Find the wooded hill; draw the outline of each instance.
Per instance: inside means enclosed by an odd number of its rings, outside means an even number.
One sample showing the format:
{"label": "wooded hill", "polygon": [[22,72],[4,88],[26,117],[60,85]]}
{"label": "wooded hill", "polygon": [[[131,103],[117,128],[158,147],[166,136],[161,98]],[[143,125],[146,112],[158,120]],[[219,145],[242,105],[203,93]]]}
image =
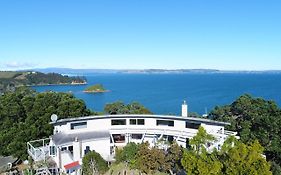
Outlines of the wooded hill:
{"label": "wooded hill", "polygon": [[33,72],[29,71],[25,72],[17,71],[0,71],[0,94],[1,94],[7,91],[15,91],[15,88],[19,86],[24,86],[29,85],[27,86],[36,85],[44,85],[57,84],[86,83],[86,81],[85,77],[74,77],[64,76],[60,74],[54,73],[50,73],[46,74],[39,72]]}

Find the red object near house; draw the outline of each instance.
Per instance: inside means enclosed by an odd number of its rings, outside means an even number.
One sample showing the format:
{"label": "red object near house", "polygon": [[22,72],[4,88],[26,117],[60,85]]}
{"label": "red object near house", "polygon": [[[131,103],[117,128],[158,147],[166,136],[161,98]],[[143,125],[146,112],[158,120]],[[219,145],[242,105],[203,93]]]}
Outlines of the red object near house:
{"label": "red object near house", "polygon": [[74,167],[80,166],[79,161],[74,161],[76,162],[73,162],[69,164],[64,165],[64,167],[66,170],[76,168]]}

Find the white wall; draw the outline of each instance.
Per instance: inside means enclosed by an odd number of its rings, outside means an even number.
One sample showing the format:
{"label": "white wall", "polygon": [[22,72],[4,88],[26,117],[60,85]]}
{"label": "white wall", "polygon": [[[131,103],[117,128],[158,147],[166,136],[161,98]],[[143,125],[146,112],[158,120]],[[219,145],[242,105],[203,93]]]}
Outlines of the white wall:
{"label": "white wall", "polygon": [[109,155],[110,155],[110,140],[108,139],[103,139],[101,140],[95,140],[84,142],[82,144],[82,157],[84,157],[84,151],[86,148],[86,146],[90,146],[90,150],[94,150],[100,154],[101,154],[102,157],[106,160],[107,160]]}

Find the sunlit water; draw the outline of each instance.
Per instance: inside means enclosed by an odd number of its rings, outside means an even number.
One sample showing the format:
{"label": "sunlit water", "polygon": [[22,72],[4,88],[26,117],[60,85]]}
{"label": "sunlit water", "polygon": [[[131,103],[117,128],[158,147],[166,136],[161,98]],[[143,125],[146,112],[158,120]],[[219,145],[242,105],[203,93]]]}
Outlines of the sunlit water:
{"label": "sunlit water", "polygon": [[[97,74],[93,75],[89,74],[86,77],[88,81],[88,85],[66,85],[42,86],[32,87],[37,91],[41,92],[49,90],[63,92],[71,92],[77,97],[84,100],[88,107],[96,111],[102,111],[105,104],[119,100],[128,103],[128,102],[137,101],[144,105],[156,114],[180,114],[182,100],[187,100],[189,106],[189,110],[201,114],[205,113],[205,108],[209,111],[217,105],[224,105],[229,104],[238,97],[243,94],[248,93],[256,97],[261,97],[276,101],[280,106],[281,102],[281,74]],[[83,91],[87,86],[99,83],[103,84],[106,89],[110,90],[110,92],[96,94],[84,93]]]}

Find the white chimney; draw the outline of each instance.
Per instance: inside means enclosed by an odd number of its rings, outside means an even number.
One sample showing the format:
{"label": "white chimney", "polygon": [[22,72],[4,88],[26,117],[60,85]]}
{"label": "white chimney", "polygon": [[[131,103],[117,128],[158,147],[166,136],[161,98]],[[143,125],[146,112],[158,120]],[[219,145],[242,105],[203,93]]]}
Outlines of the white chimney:
{"label": "white chimney", "polygon": [[81,155],[82,150],[81,147],[81,143],[76,136],[75,139],[73,143],[73,157],[74,161],[79,161],[81,157],[82,153]]}
{"label": "white chimney", "polygon": [[182,116],[184,117],[188,117],[188,106],[185,100],[184,101],[182,105]]}

